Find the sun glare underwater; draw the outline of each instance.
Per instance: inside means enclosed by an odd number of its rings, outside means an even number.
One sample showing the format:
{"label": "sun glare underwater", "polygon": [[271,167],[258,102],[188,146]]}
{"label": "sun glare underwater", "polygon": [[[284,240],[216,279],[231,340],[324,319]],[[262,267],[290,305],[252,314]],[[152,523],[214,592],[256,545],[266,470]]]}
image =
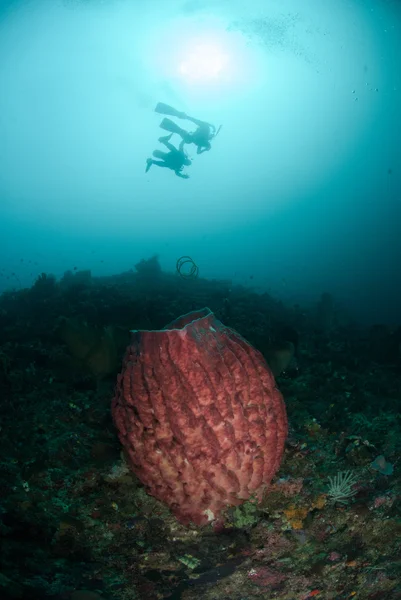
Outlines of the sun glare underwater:
{"label": "sun glare underwater", "polygon": [[182,93],[194,93],[206,97],[211,95],[216,102],[224,93],[228,97],[239,92],[244,85],[250,85],[258,81],[258,73],[262,57],[261,51],[248,45],[245,38],[240,32],[228,32],[229,21],[215,18],[194,19],[182,17],[173,19],[159,28],[156,26],[147,38],[142,51],[150,70],[153,70],[155,78],[166,79]]}

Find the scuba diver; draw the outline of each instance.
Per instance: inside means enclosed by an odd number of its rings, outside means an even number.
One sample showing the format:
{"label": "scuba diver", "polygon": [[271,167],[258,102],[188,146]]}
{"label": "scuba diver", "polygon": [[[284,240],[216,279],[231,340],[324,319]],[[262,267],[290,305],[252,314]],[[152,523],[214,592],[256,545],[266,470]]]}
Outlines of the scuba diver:
{"label": "scuba diver", "polygon": [[164,103],[158,103],[155,109],[155,112],[166,115],[174,116],[178,118],[188,120],[194,123],[198,128],[193,132],[189,132],[179,126],[170,119],[164,118],[160,125],[161,128],[173,133],[177,133],[182,139],[185,144],[189,144],[194,143],[197,147],[197,154],[200,154],[211,149],[210,141],[219,133],[221,126],[216,131],[216,127],[211,124],[194,118],[189,116],[184,112],[178,111],[172,107]]}
{"label": "scuba diver", "polygon": [[155,150],[152,155],[161,160],[155,160],[149,157],[147,160],[146,172],[148,172],[151,166],[155,165],[173,170],[177,176],[187,180],[190,176],[182,173],[183,168],[192,164],[191,160],[187,156],[183,149],[185,143],[183,139],[178,149],[172,144],[169,142],[173,134],[171,133],[169,136],[162,137],[157,140],[168,148],[169,152],[164,152],[160,150]]}

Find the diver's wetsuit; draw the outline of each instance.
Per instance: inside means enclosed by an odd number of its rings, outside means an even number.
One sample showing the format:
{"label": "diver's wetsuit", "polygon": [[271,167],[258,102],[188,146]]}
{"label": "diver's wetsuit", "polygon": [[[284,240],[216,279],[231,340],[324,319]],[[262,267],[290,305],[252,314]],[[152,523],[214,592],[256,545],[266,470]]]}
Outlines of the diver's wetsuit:
{"label": "diver's wetsuit", "polygon": [[190,166],[191,162],[186,155],[183,149],[185,142],[183,139],[178,150],[175,146],[169,142],[172,134],[160,139],[158,140],[165,145],[169,150],[169,152],[164,152],[160,150],[155,150],[152,155],[162,160],[147,159],[147,164],[146,173],[152,165],[155,165],[164,168],[168,168],[174,171],[177,176],[186,179],[190,176],[181,173],[185,165]]}

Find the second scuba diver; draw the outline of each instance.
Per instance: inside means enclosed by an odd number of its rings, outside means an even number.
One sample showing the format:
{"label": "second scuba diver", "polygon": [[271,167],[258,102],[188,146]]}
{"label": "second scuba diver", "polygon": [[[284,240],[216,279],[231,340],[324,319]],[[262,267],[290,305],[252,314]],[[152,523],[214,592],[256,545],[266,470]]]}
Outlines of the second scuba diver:
{"label": "second scuba diver", "polygon": [[151,166],[154,165],[165,168],[168,168],[174,171],[177,176],[187,180],[190,175],[182,173],[183,168],[192,164],[190,159],[187,156],[183,149],[185,142],[183,139],[178,149],[169,141],[173,134],[172,133],[168,136],[159,138],[159,142],[163,144],[168,148],[169,152],[165,152],[158,150],[153,151],[153,156],[162,160],[155,160],[149,157],[147,160],[146,172],[148,172]]}

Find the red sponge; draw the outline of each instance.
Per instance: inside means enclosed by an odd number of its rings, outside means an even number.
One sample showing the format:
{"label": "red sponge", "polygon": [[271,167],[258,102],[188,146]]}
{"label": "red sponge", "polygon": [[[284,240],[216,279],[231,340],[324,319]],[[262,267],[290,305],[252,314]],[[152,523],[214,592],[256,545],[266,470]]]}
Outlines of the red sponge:
{"label": "red sponge", "polygon": [[162,330],[150,331],[134,331],[131,345],[127,349],[112,406],[113,417],[132,469],[153,496],[167,504],[179,521],[185,524],[192,522],[201,525],[218,518],[225,507],[240,504],[252,495],[259,499],[280,465],[287,433],[287,419],[283,398],[276,386],[274,377],[262,355],[233,330],[224,326],[208,308],[182,316]]}

